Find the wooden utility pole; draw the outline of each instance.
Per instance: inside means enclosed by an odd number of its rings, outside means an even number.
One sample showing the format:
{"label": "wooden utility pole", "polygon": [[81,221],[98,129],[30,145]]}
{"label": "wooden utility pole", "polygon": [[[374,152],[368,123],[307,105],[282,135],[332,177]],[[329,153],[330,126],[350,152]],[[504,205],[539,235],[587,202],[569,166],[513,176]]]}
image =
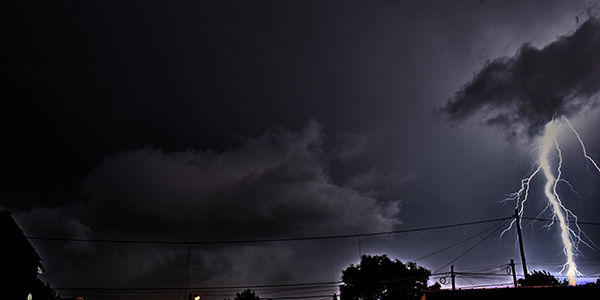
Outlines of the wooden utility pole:
{"label": "wooden utility pole", "polygon": [[520,252],[522,263],[525,280],[527,281],[529,276],[527,270],[526,261],[524,252],[522,236],[521,232],[521,228],[519,215],[517,209],[515,209],[516,229],[517,227],[518,240],[520,248]]}
{"label": "wooden utility pole", "polygon": [[452,286],[452,290],[455,290],[455,278],[454,265],[451,265],[451,276]]}

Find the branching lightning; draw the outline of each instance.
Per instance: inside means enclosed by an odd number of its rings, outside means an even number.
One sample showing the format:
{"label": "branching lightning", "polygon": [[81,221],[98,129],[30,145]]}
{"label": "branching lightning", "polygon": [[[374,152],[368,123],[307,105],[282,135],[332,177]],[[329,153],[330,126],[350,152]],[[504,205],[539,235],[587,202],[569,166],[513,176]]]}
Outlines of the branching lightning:
{"label": "branching lightning", "polygon": [[[544,181],[542,198],[547,199],[548,204],[543,212],[553,212],[553,222],[548,226],[559,226],[566,261],[561,272],[568,274],[570,282],[575,285],[575,277],[579,275],[574,259],[574,255],[582,255],[578,250],[579,245],[596,246],[577,224],[577,218],[573,212],[566,208],[564,199],[558,193],[564,187],[570,188],[574,195],[580,196],[572,185],[562,177],[563,157],[559,143],[559,133],[577,137],[587,164],[587,170],[594,176],[600,177],[600,167],[588,153],[582,139],[566,117],[578,115],[584,110],[590,110],[600,104],[600,85],[598,81],[600,74],[600,61],[598,55],[600,48],[600,19],[596,13],[591,13],[572,33],[560,36],[555,40],[540,48],[536,48],[527,43],[522,45],[514,55],[497,58],[489,61],[465,84],[450,97],[447,104],[439,111],[452,122],[461,122],[475,116],[481,117],[485,124],[495,128],[506,134],[509,141],[519,141],[521,137],[531,138],[543,131],[536,153],[537,160],[526,177],[522,178],[519,190],[506,196],[504,200],[516,201],[516,216],[523,216],[524,208],[533,192],[533,183]],[[520,219],[516,219],[505,232]]]}
{"label": "branching lightning", "polygon": [[[574,258],[578,250],[578,245],[582,243],[588,246],[593,242],[588,243],[582,239],[583,233],[577,224],[577,217],[573,212],[566,208],[563,202],[557,191],[558,182],[563,182],[569,185],[572,190],[573,188],[566,180],[561,178],[563,158],[557,135],[562,126],[566,124],[576,137],[581,145],[583,155],[588,162],[588,170],[590,163],[596,171],[600,174],[600,168],[588,153],[583,141],[568,119],[563,117],[559,120],[553,120],[546,124],[544,132],[539,145],[539,155],[530,175],[522,179],[520,189],[516,192],[509,194],[505,200],[511,200],[516,202],[516,206],[519,216],[522,216],[525,205],[529,197],[530,186],[533,178],[540,173],[543,173],[546,181],[544,188],[544,195],[553,214],[554,223],[560,227],[561,235],[561,240],[564,246],[563,250],[566,260],[560,272],[566,272],[572,286],[576,284],[575,277],[583,275],[578,271]],[[550,154],[556,152],[557,163],[554,169],[551,164]]]}

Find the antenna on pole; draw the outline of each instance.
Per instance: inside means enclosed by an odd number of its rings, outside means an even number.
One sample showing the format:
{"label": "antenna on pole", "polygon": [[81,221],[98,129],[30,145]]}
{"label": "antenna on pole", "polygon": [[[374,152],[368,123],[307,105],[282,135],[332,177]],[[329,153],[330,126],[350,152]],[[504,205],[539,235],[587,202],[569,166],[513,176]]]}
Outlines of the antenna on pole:
{"label": "antenna on pole", "polygon": [[513,279],[514,287],[517,287],[517,283],[515,267],[515,263],[513,259],[510,259],[510,266]]}

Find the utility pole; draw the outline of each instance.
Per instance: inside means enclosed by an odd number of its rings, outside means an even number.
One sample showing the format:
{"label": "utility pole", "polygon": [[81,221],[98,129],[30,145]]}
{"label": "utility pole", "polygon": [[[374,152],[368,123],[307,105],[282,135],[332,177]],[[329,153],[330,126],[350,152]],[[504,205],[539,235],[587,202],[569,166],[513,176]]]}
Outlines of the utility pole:
{"label": "utility pole", "polygon": [[451,276],[452,286],[452,290],[455,290],[455,278],[454,265],[451,265]]}
{"label": "utility pole", "polygon": [[514,287],[517,287],[517,281],[516,277],[515,264],[513,259],[510,259],[510,265],[513,279],[514,285]]}
{"label": "utility pole", "polygon": [[515,209],[516,229],[517,227],[518,240],[520,248],[520,252],[522,263],[525,280],[527,283],[529,276],[527,270],[526,262],[523,245],[521,230],[520,220],[519,216],[518,211],[519,210]]}

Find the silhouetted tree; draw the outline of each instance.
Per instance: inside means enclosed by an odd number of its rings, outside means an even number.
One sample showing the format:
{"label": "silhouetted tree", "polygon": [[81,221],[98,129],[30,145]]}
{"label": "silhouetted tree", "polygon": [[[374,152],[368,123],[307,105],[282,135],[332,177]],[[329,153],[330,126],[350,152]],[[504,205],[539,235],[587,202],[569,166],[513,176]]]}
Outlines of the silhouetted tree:
{"label": "silhouetted tree", "polygon": [[260,300],[260,298],[259,296],[255,294],[255,292],[249,289],[247,289],[240,293],[238,292],[235,297],[234,300]]}
{"label": "silhouetted tree", "polygon": [[360,264],[355,266],[351,265],[342,272],[342,280],[344,284],[340,286],[340,296],[341,300],[387,300],[418,299],[422,295],[423,291],[427,286],[427,281],[432,272],[422,267],[417,267],[416,263],[412,262],[405,264],[398,260],[392,260],[385,255],[379,256],[375,256],[363,255]]}
{"label": "silhouetted tree", "polygon": [[436,282],[436,283],[432,285],[427,288],[429,290],[440,290],[441,288],[441,286],[439,282]]}
{"label": "silhouetted tree", "polygon": [[565,279],[562,283],[555,277],[549,273],[545,271],[533,271],[528,277],[527,281],[523,278],[516,281],[521,286],[533,286],[554,285],[565,285],[569,282]]}

